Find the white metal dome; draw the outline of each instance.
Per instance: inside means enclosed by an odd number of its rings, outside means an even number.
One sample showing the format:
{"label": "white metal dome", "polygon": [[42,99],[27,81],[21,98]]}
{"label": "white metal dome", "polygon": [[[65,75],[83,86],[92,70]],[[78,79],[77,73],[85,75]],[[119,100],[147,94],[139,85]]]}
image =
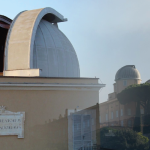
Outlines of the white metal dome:
{"label": "white metal dome", "polygon": [[41,69],[41,76],[50,77],[78,77],[80,76],[79,65],[76,53],[72,45],[65,35],[57,28],[57,26],[47,21],[42,19],[37,29],[35,39],[33,54],[33,68],[37,68]]}
{"label": "white metal dome", "polygon": [[64,22],[68,19],[66,19],[54,9],[48,7],[34,10],[25,11],[18,14],[13,21],[8,32],[5,49],[4,60],[4,67],[3,76],[25,76],[29,77],[33,76],[42,77],[80,77],[80,72],[78,59],[75,51],[72,45],[65,35],[57,28],[57,23]]}
{"label": "white metal dome", "polygon": [[127,65],[123,67],[118,70],[115,77],[115,81],[125,79],[141,79],[140,73],[139,72],[135,67],[134,65]]}

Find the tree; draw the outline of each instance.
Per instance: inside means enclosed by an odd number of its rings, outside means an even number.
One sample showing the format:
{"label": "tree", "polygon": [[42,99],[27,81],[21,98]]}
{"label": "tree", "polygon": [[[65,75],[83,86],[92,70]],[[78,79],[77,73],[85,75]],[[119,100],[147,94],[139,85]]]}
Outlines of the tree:
{"label": "tree", "polygon": [[[114,129],[109,127],[105,127],[100,130],[100,137],[101,147],[104,148],[118,150],[148,150],[149,148],[149,139],[141,134],[141,133],[136,132],[130,129]],[[114,134],[116,136],[106,136],[106,135],[109,131],[110,129]]]}
{"label": "tree", "polygon": [[140,106],[143,106],[144,110],[144,116],[145,114],[144,119],[145,117],[144,122],[145,125],[150,125],[150,84],[148,83],[143,83],[145,84],[141,84],[131,85],[126,88],[121,92],[118,95],[117,93],[117,97],[120,103],[123,104],[129,103],[133,101],[134,102],[136,102],[136,115],[135,120],[134,122],[135,126],[139,127],[139,129],[136,130],[139,131],[140,131],[140,110]]}

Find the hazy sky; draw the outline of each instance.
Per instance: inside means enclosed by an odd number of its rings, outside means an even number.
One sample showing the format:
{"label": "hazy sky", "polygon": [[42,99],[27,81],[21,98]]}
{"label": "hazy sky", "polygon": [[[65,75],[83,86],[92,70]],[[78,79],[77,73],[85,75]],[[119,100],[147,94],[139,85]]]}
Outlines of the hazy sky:
{"label": "hazy sky", "polygon": [[4,15],[12,19],[20,12],[24,10],[28,10],[46,7],[52,7],[60,13],[66,18],[68,18],[68,22],[60,23],[59,27],[66,35],[72,43],[77,53],[80,65],[81,77],[96,77],[100,78],[102,82],[106,84],[106,86],[100,93],[100,102],[107,100],[108,94],[113,92],[113,86],[115,75],[118,69],[125,65],[135,65],[141,74],[142,82],[144,82],[150,79],[150,73],[149,69],[150,59],[150,1],[148,0],[7,0],[3,1],[1,0],[0,5],[0,14]]}

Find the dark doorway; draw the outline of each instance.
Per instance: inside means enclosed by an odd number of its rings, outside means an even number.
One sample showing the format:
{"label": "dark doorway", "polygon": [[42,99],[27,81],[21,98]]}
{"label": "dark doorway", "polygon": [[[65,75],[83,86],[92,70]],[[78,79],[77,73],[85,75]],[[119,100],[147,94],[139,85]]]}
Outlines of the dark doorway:
{"label": "dark doorway", "polygon": [[4,55],[5,43],[7,35],[10,25],[12,21],[12,20],[4,16],[0,15],[0,74],[1,76],[3,72],[4,62]]}
{"label": "dark doorway", "polygon": [[5,42],[8,30],[0,27],[0,72],[3,72],[3,62],[4,60],[3,61],[4,57],[4,52]]}

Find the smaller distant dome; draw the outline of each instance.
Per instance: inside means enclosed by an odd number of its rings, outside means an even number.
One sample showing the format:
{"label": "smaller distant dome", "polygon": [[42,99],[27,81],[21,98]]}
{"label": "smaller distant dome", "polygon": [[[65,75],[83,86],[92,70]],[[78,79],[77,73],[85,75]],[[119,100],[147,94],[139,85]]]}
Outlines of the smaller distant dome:
{"label": "smaller distant dome", "polygon": [[150,83],[150,80],[149,80],[144,83]]}
{"label": "smaller distant dome", "polygon": [[141,79],[140,73],[139,72],[135,67],[135,65],[127,65],[123,67],[118,70],[115,77],[115,81],[123,79]]}

